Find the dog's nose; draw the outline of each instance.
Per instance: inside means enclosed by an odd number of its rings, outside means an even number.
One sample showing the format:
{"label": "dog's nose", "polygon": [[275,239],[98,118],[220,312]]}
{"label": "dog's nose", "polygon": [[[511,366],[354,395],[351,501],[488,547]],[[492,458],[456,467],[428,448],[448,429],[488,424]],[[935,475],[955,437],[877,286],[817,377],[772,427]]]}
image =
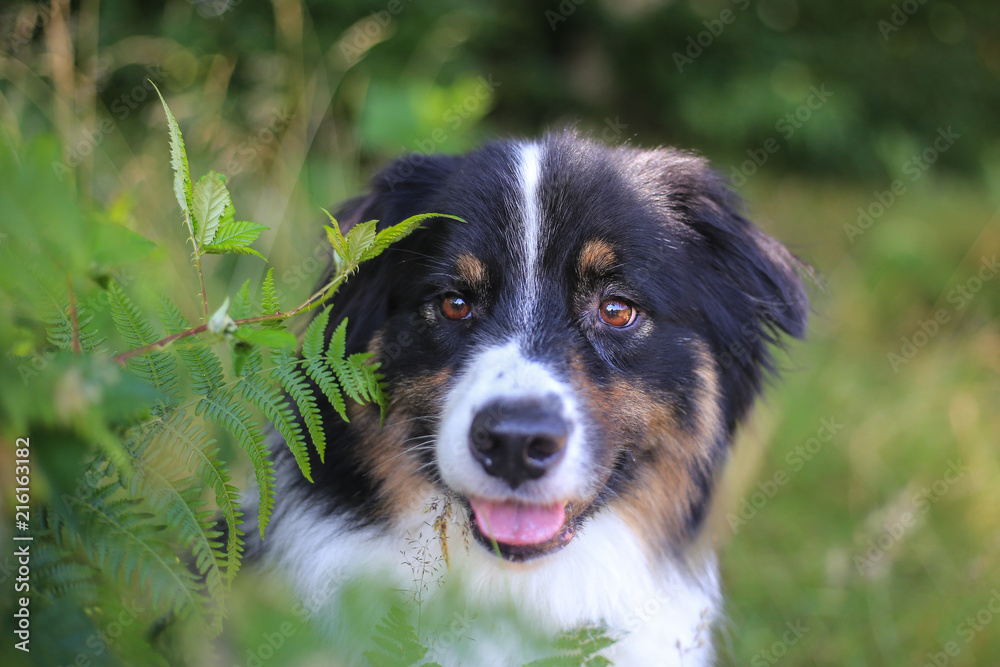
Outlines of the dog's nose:
{"label": "dog's nose", "polygon": [[473,455],[488,474],[507,481],[513,489],[525,481],[539,478],[556,465],[564,455],[569,429],[567,422],[562,416],[561,403],[557,397],[552,396],[541,399],[499,400],[486,405],[474,417],[470,432],[470,447]]}

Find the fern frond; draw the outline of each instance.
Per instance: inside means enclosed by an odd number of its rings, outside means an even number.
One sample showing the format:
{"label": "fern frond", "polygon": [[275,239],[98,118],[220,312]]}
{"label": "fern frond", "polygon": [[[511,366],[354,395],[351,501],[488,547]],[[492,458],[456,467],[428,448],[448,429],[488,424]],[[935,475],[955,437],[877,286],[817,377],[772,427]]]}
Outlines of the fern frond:
{"label": "fern frond", "polygon": [[[426,655],[429,649],[420,642],[414,626],[408,622],[401,608],[393,606],[375,628],[375,634],[372,638],[379,648],[364,652],[364,656],[372,667],[414,667]],[[420,663],[422,667],[441,667],[436,663]]]}
{"label": "fern frond", "polygon": [[275,427],[281,435],[307,480],[312,482],[311,467],[303,432],[294,412],[278,387],[270,383],[265,373],[258,370],[260,362],[259,351],[254,351],[247,362],[248,371],[242,378],[237,388],[244,399],[256,406]]}
{"label": "fern frond", "polygon": [[140,500],[121,496],[121,486],[111,481],[89,492],[66,497],[72,508],[73,522],[81,529],[70,536],[95,567],[126,586],[135,585],[150,593],[154,606],[182,615],[200,610],[202,606],[201,583],[178,559],[170,547],[161,540],[163,525],[153,521],[151,515],[135,510]]}
{"label": "fern frond", "polygon": [[223,604],[226,587],[221,564],[227,559],[216,539],[220,534],[214,527],[211,511],[203,509],[205,502],[201,500],[198,487],[187,487],[168,472],[177,463],[168,461],[151,446],[154,441],[155,429],[147,429],[142,436],[125,442],[125,448],[132,460],[131,470],[123,479],[132,497],[143,497],[157,515],[175,535],[180,546],[190,551],[194,558],[197,571],[204,577],[207,592],[216,605],[214,628],[219,633],[225,612]]}
{"label": "fern frond", "polygon": [[[74,326],[67,302],[54,310],[46,321],[48,325],[47,332],[47,340],[60,349],[71,350],[74,336]],[[76,309],[77,313],[76,334],[77,342],[83,352],[92,352],[106,341],[92,325],[94,317],[84,305],[78,304]]]}
{"label": "fern frond", "polygon": [[282,350],[277,350],[272,353],[272,358],[276,364],[272,371],[272,377],[280,384],[295,403],[297,407],[321,462],[325,460],[326,437],[317,401],[313,389],[310,385],[308,380],[301,370],[296,359],[292,353]]}
{"label": "fern frond", "polygon": [[598,654],[618,641],[609,635],[605,627],[584,626],[575,631],[566,632],[557,637],[553,647],[559,652],[555,655],[527,663],[524,667],[578,667],[582,665],[586,667],[606,667],[613,664],[610,660]]}
{"label": "fern frond", "polygon": [[[108,290],[109,301],[113,320],[124,341],[132,350],[158,340],[152,326],[117,283],[111,283]],[[165,352],[154,351],[128,359],[127,365],[134,373],[166,394],[175,394],[177,389],[177,368],[173,358]]]}
{"label": "fern frond", "polygon": [[303,337],[302,348],[302,354],[305,370],[308,375],[317,385],[337,412],[345,422],[349,421],[343,396],[329,364],[323,356],[324,335],[328,324],[331,308],[326,308],[310,322]]}
{"label": "fern frond", "polygon": [[152,423],[151,427],[157,429],[158,445],[166,453],[175,457],[189,470],[197,474],[202,481],[214,491],[217,505],[226,523],[228,533],[225,574],[228,588],[239,569],[244,547],[243,532],[240,525],[243,515],[240,506],[239,491],[231,482],[231,477],[223,462],[219,461],[219,451],[214,439],[209,439],[200,425],[186,415],[186,411],[180,409],[169,418]]}
{"label": "fern frond", "polygon": [[353,399],[358,402],[371,400],[380,393],[378,386],[377,366],[368,363],[373,355],[369,353],[355,353],[346,358],[338,358],[328,353],[327,359],[345,392]]}
{"label": "fern frond", "polygon": [[[181,359],[188,371],[191,381],[191,391],[203,395],[213,392],[224,383],[224,378],[222,364],[218,357],[208,346],[194,338],[190,338],[171,347]],[[174,303],[165,297],[161,297],[161,319],[168,334],[177,334],[189,328],[189,324]]]}
{"label": "fern frond", "polygon": [[78,305],[77,309],[78,331],[78,342],[82,350],[86,352],[92,352],[102,345],[107,339],[101,335],[93,325],[94,320],[94,316],[84,305]]}
{"label": "fern frond", "polygon": [[51,315],[45,320],[48,325],[46,330],[47,336],[47,340],[53,345],[62,350],[70,350],[72,346],[73,334],[73,326],[67,311],[61,306],[53,311]]}
{"label": "fern frond", "polygon": [[98,572],[92,566],[78,561],[74,553],[59,547],[56,543],[39,540],[32,551],[32,573],[36,589],[50,602],[65,597],[71,597],[82,604],[94,603],[98,595],[97,578]]}
{"label": "fern frond", "polygon": [[387,401],[381,386],[382,376],[377,373],[378,364],[369,363],[373,355],[369,353],[356,353],[345,358],[346,350],[346,330],[348,322],[346,318],[340,322],[331,337],[326,352],[326,361],[335,374],[342,390],[352,399],[360,403],[370,400],[378,404],[384,419],[387,409]]}
{"label": "fern frond", "polygon": [[[263,282],[262,287],[261,296],[263,315],[269,315],[282,312],[273,279],[273,269],[269,269]],[[269,328],[284,328],[283,322],[275,320],[263,322],[262,325]]]}
{"label": "fern frond", "polygon": [[327,350],[327,356],[331,358],[343,359],[346,354],[346,329],[349,319],[345,317],[338,325],[331,337]]}
{"label": "fern frond", "polygon": [[235,436],[240,445],[246,452],[253,466],[259,494],[259,530],[262,537],[274,506],[275,482],[274,467],[261,429],[235,397],[235,389],[227,392],[214,392],[207,395],[199,402],[196,412],[218,424]]}
{"label": "fern frond", "polygon": [[245,319],[251,317],[252,313],[252,304],[250,290],[250,280],[246,279],[234,295],[230,311],[235,320]]}
{"label": "fern frond", "polygon": [[[253,370],[259,369],[262,362],[259,351],[252,345],[242,340],[234,340],[232,345],[230,346],[233,374],[238,377],[243,375],[252,356],[257,364],[250,364]],[[250,282],[248,278],[241,286],[234,297],[230,311],[234,319],[239,320],[251,317],[252,311],[252,305],[250,291]]]}

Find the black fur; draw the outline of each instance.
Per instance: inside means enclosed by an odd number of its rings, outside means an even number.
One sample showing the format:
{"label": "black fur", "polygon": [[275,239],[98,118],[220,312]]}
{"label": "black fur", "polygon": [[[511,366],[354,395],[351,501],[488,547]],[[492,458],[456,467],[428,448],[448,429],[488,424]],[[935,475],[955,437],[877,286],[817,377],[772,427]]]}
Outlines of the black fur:
{"label": "black fur", "polygon": [[[540,141],[545,155],[540,186],[541,213],[545,225],[541,302],[545,317],[531,323],[529,353],[568,375],[571,357],[582,358],[588,377],[598,386],[619,378],[671,398],[677,413],[693,423],[705,408],[697,403],[696,357],[691,341],[700,341],[715,358],[722,396],[720,435],[713,460],[718,460],[773,365],[769,347],[784,335],[803,336],[809,305],[800,278],[801,264],[786,249],[742,217],[739,201],[700,157],[669,149],[607,148],[570,132],[551,135]],[[502,340],[524,316],[521,297],[508,288],[519,267],[516,143],[500,141],[459,157],[405,156],[374,177],[370,194],[350,202],[338,213],[343,227],[376,218],[381,229],[416,214],[431,212],[461,216],[466,222],[438,218],[360,269],[336,296],[331,328],[348,316],[349,352],[364,351],[376,334],[381,335],[381,367],[390,397],[404,379],[443,368],[459,373],[474,346]],[[358,434],[328,409],[330,432],[325,465],[313,460],[315,485],[299,479],[298,488],[328,511],[346,513],[362,524],[377,523],[392,514],[358,452]],[[620,261],[610,277],[592,290],[601,295],[622,297],[636,304],[651,324],[644,336],[598,327],[582,307],[574,264],[584,242],[597,238],[610,243]],[[463,251],[483,260],[492,279],[488,289],[469,295],[479,315],[471,321],[428,323],[421,313],[448,292],[461,290],[453,275],[455,257]],[[643,438],[641,425],[627,426],[596,439],[617,448],[604,491],[594,506],[626,491],[643,459],[629,451],[629,440]],[[691,533],[700,525],[712,487],[712,469],[688,470],[701,490],[686,519]],[[437,415],[428,413],[415,422],[414,437],[433,434]],[[426,473],[437,480],[432,459]],[[613,412],[615,405],[595,406]]]}

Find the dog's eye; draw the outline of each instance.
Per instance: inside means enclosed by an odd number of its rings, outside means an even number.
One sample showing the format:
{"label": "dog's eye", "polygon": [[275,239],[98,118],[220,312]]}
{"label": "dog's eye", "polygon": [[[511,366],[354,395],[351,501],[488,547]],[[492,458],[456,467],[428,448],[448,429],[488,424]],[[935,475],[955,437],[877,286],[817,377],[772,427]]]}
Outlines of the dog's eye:
{"label": "dog's eye", "polygon": [[598,309],[599,314],[602,321],[611,326],[619,328],[628,326],[634,322],[637,316],[637,311],[629,304],[619,299],[607,299],[601,303]]}
{"label": "dog's eye", "polygon": [[460,296],[456,295],[449,295],[444,298],[441,306],[442,314],[447,318],[453,320],[463,320],[469,317],[471,313],[471,308],[467,301]]}

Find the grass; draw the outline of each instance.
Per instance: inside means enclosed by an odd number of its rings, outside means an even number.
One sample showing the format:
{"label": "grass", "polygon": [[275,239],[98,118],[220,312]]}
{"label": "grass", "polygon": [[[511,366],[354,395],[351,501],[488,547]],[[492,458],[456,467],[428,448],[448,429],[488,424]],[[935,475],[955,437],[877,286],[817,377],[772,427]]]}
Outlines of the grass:
{"label": "grass", "polygon": [[[708,528],[721,556],[727,616],[718,641],[721,664],[960,665],[1000,664],[1000,614],[987,607],[1000,583],[1000,275],[991,276],[972,295],[983,261],[1000,255],[1000,188],[948,176],[936,166],[921,176],[852,243],[843,226],[857,221],[859,206],[868,210],[890,183],[858,185],[777,175],[767,166],[742,189],[756,220],[820,270],[827,290],[816,295],[809,339],[781,358],[785,373],[738,437]],[[271,227],[260,247],[278,268],[277,285],[286,306],[308,293],[325,261],[313,254],[321,233],[320,209],[357,192],[369,169],[360,165],[366,136],[332,117],[329,99],[370,125],[396,108],[394,100],[382,101],[383,116],[365,116],[367,80],[338,59],[336,43],[311,60],[294,48],[288,90],[262,85],[240,98],[228,93],[236,56],[198,54],[178,44],[163,73],[142,73],[131,93],[141,92],[146,75],[168,80],[168,98],[185,133],[194,171],[227,170],[238,211]],[[81,196],[107,205],[109,217],[176,251],[158,253],[150,261],[164,292],[196,294],[167,173],[167,137],[158,105],[138,105],[92,143],[79,139],[100,114],[113,115],[95,102],[85,75],[54,56],[57,84],[38,74],[48,67],[44,51],[22,66],[8,60],[0,82],[1,139],[15,146],[29,141],[39,127],[54,127],[67,145],[87,149],[78,174]],[[270,617],[284,602],[267,603],[250,582],[238,585],[227,639],[244,662],[288,616]],[[220,297],[264,269],[259,259],[209,258],[209,290]],[[162,44],[154,37],[133,37],[127,47],[104,49],[108,71],[135,71]],[[305,632],[280,638],[287,659],[322,661],[322,647],[315,637],[295,648]],[[410,136],[382,138],[379,151],[422,139],[442,121],[434,113]],[[473,145],[482,130],[472,119],[448,139],[455,150]],[[319,48],[294,20],[280,22],[288,44]],[[457,84],[436,106],[448,110],[466,92]],[[746,506],[747,517],[735,533],[727,519]],[[895,363],[889,354],[903,355],[913,345],[912,359]],[[181,75],[200,66],[204,81]],[[64,108],[58,100],[75,100],[75,108]]]}
{"label": "grass", "polygon": [[[828,292],[816,298],[810,340],[793,348],[784,377],[738,440],[712,520],[721,548],[729,618],[721,651],[728,664],[771,664],[781,653],[788,664],[870,665],[923,664],[935,655],[951,664],[991,664],[1000,659],[1000,614],[987,608],[1000,583],[1000,461],[998,457],[1000,344],[1000,275],[988,277],[973,296],[982,262],[1000,255],[1000,218],[985,190],[928,176],[850,245],[841,226],[872,200],[859,188],[785,180],[760,185],[751,195],[762,218],[773,220],[775,232],[783,239],[813,240],[799,251],[824,274]],[[724,515],[739,512],[743,499],[761,506],[734,536]],[[793,644],[783,645],[788,623],[802,622],[809,630]],[[828,442],[815,442],[825,418],[843,426]],[[903,355],[904,337],[913,344],[912,357],[894,369],[889,353]],[[929,323],[942,310],[945,314],[936,331]],[[781,470],[788,476],[784,484],[774,482]],[[933,336],[919,336],[922,321]],[[800,446],[811,459],[795,454]]]}

